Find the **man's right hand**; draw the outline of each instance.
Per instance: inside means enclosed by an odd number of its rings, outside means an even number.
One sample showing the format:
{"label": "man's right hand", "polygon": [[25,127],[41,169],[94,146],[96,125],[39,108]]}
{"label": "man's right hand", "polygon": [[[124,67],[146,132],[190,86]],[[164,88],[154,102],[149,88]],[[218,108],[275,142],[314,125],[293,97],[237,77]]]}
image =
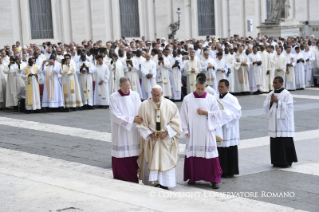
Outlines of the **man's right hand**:
{"label": "man's right hand", "polygon": [[141,117],[137,116],[135,116],[134,119],[134,123],[140,124],[144,121],[143,120]]}
{"label": "man's right hand", "polygon": [[150,136],[153,140],[157,141],[158,140],[157,136],[153,133],[151,134],[150,135]]}

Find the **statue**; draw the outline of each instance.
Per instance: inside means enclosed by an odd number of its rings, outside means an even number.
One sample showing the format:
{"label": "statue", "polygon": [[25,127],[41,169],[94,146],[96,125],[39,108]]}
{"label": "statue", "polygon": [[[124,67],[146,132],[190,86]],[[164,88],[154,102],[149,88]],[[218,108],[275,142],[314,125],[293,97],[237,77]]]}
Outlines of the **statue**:
{"label": "statue", "polygon": [[270,17],[266,20],[269,21],[279,21],[277,20],[283,21],[288,18],[289,18],[290,0],[268,0],[270,7]]}

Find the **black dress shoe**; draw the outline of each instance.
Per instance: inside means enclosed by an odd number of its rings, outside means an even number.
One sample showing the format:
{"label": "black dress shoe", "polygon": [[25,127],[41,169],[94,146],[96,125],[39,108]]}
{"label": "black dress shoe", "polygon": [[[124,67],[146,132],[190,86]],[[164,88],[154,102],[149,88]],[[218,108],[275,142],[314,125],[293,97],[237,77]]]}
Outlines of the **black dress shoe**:
{"label": "black dress shoe", "polygon": [[219,187],[218,183],[212,183],[212,188],[215,189],[219,189]]}
{"label": "black dress shoe", "polygon": [[168,187],[163,186],[159,184],[158,184],[154,187],[157,187],[165,190],[169,190]]}

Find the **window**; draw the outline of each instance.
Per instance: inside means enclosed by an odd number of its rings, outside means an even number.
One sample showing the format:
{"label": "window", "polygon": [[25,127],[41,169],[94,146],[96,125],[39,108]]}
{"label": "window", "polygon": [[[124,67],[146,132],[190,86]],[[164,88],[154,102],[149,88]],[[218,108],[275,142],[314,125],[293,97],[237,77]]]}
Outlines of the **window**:
{"label": "window", "polygon": [[266,0],[267,10],[267,19],[269,19],[270,15],[270,4],[269,0]]}
{"label": "window", "polygon": [[139,21],[138,4],[138,0],[121,0],[119,1],[120,5],[120,10],[121,30],[121,36],[124,37],[140,37]]}
{"label": "window", "polygon": [[52,17],[51,4],[51,0],[29,0],[30,11],[31,29],[31,38],[34,39],[42,39],[53,38],[53,30]]}
{"label": "window", "polygon": [[197,0],[198,16],[198,28],[199,32],[198,32],[200,36],[213,35],[215,34],[215,25],[214,6],[214,0]]}

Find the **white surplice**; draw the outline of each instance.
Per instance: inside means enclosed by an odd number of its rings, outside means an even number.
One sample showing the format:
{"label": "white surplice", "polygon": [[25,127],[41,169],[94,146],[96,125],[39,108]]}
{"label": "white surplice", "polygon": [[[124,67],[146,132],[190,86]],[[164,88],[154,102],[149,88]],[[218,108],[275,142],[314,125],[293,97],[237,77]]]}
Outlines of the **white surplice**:
{"label": "white surplice", "polygon": [[172,65],[167,57],[163,57],[163,60],[164,64],[161,63],[159,66],[157,63],[157,69],[156,80],[157,84],[161,86],[162,88],[163,96],[167,97],[171,97],[172,95],[171,90],[171,86],[169,76],[169,70],[171,69]]}
{"label": "white surplice", "polygon": [[294,137],[295,135],[294,119],[293,98],[289,91],[288,92],[285,88],[281,93],[275,93],[275,95],[278,99],[278,103],[274,102],[271,106],[270,102],[271,96],[274,92],[275,91],[272,91],[268,94],[266,99],[263,104],[267,117],[268,116],[269,120],[268,135],[273,138],[280,137]]}
{"label": "white surplice", "polygon": [[[154,61],[150,60],[149,61],[145,61],[141,64],[142,80],[142,90],[143,98],[144,100],[150,98],[151,96],[151,94],[152,86],[156,84],[156,65]],[[149,79],[146,77],[148,74],[152,74],[153,76]]]}
{"label": "white surplice", "polygon": [[305,88],[305,70],[304,63],[301,62],[297,63],[297,60],[301,59],[305,59],[303,57],[303,53],[299,52],[300,53],[295,53],[295,55],[294,56],[296,61],[296,65],[294,69],[295,73],[295,77],[296,89]]}
{"label": "white surplice", "polygon": [[42,70],[42,73],[44,77],[44,85],[42,101],[42,107],[56,108],[65,106],[64,105],[64,100],[63,95],[62,88],[59,81],[58,76],[61,69],[61,64],[57,62],[56,61],[54,65],[45,64]]}
{"label": "white surplice", "polygon": [[177,60],[180,68],[176,67],[170,69],[169,71],[169,75],[171,87],[172,96],[169,98],[175,100],[180,100],[181,98],[182,76],[182,72],[184,68],[184,65],[182,61],[179,57],[171,57],[170,60],[170,62],[172,65],[173,66]]}
{"label": "white surplice", "polygon": [[288,66],[288,74],[286,71],[286,75],[285,88],[288,90],[296,90],[295,77],[295,73],[294,68],[296,64],[296,60],[294,56],[294,54],[290,53],[285,53],[286,57],[286,64],[289,64],[293,66]]}
{"label": "white surplice", "polygon": [[[96,83],[95,81],[94,100],[94,105],[105,106],[109,105],[110,100],[109,102],[110,97],[109,92],[109,87],[108,85],[110,72],[107,65],[103,64],[102,65],[98,65],[96,66],[95,77]],[[100,81],[104,81],[102,83],[102,85],[99,85]]]}
{"label": "white surplice", "polygon": [[[93,106],[93,79],[95,71],[95,67],[92,63],[85,60],[84,62],[80,59],[81,60],[77,63],[77,67],[76,72],[78,75],[79,86],[80,88],[83,105],[88,105]],[[86,68],[83,68],[84,74],[80,70],[83,64],[85,64],[88,68],[90,70],[86,70]]]}
{"label": "white surplice", "polygon": [[259,51],[260,58],[262,62],[261,69],[261,76],[262,82],[261,80],[262,87],[262,91],[265,92],[269,92],[269,75],[267,75],[267,71],[271,70],[269,69],[269,54],[265,51]]}
{"label": "white surplice", "polygon": [[140,96],[137,92],[131,91],[129,95],[123,96],[117,91],[110,96],[110,110],[112,130],[112,157],[120,158],[138,156],[140,149],[140,135],[138,131],[134,122],[134,117],[138,115],[139,108],[141,104]]}
{"label": "white surplice", "polygon": [[256,92],[257,90],[262,91],[263,86],[262,85],[262,66],[257,64],[253,64],[253,62],[261,61],[261,58],[259,54],[258,53],[256,54],[252,53],[248,56],[250,60],[249,78],[250,92]]}
{"label": "white surplice", "polygon": [[144,98],[143,97],[141,86],[140,79],[138,75],[139,70],[140,70],[138,61],[134,58],[131,58],[132,64],[133,66],[127,64],[125,59],[125,62],[123,66],[124,73],[126,77],[130,79],[131,85],[131,89],[136,92],[140,95],[140,99]]}
{"label": "white surplice", "polygon": [[[183,132],[181,134],[185,137],[186,134],[190,134],[190,138],[187,138],[186,142],[185,155],[187,158],[192,157],[199,157],[209,159],[218,157],[217,145],[216,142],[215,130],[219,125],[220,120],[221,122],[221,113],[216,97],[211,95],[207,93],[206,98],[195,98],[194,94],[190,92],[184,99],[182,105],[180,114]],[[201,108],[208,111],[208,116],[198,114],[196,110]]]}
{"label": "white surplice", "polygon": [[218,125],[222,128],[217,130],[222,130],[223,140],[223,142],[217,142],[218,147],[226,147],[235,146],[240,144],[239,122],[239,120],[242,115],[241,110],[241,106],[240,106],[237,98],[228,92],[223,98],[216,96],[218,100],[223,106],[224,110],[221,110],[221,121]]}
{"label": "white surplice", "polygon": [[[32,95],[32,102],[28,102],[28,95],[29,97],[28,89],[26,89],[25,109],[28,110],[34,110],[41,109],[40,94],[39,84],[38,81],[41,81],[42,76],[43,76],[41,71],[40,70],[40,66],[39,68],[36,64],[31,67],[28,65],[22,70],[21,77],[25,82],[26,88],[30,83],[32,88],[32,92],[31,97]],[[38,77],[34,76],[28,77],[27,73],[28,74],[29,73],[27,69],[31,70],[30,71],[30,74],[36,74],[37,76]],[[35,69],[37,69],[37,75]]]}
{"label": "white surplice", "polygon": [[[207,59],[204,57],[200,60],[201,72],[205,74],[206,76],[206,81],[207,85],[212,86],[216,92],[217,90],[218,92],[218,83],[215,71],[216,69],[216,64],[215,59],[214,59],[210,57]],[[214,66],[214,69],[210,68],[211,69],[207,69],[207,68],[209,64]],[[189,93],[194,91],[196,90],[191,90],[193,91],[187,92]]]}
{"label": "white surplice", "polygon": [[[315,59],[313,53],[311,51],[305,52],[307,51],[303,52],[303,56],[305,61],[304,65],[305,67],[305,87],[311,87],[313,85],[312,74],[313,62]],[[308,58],[309,60],[307,63]]]}

